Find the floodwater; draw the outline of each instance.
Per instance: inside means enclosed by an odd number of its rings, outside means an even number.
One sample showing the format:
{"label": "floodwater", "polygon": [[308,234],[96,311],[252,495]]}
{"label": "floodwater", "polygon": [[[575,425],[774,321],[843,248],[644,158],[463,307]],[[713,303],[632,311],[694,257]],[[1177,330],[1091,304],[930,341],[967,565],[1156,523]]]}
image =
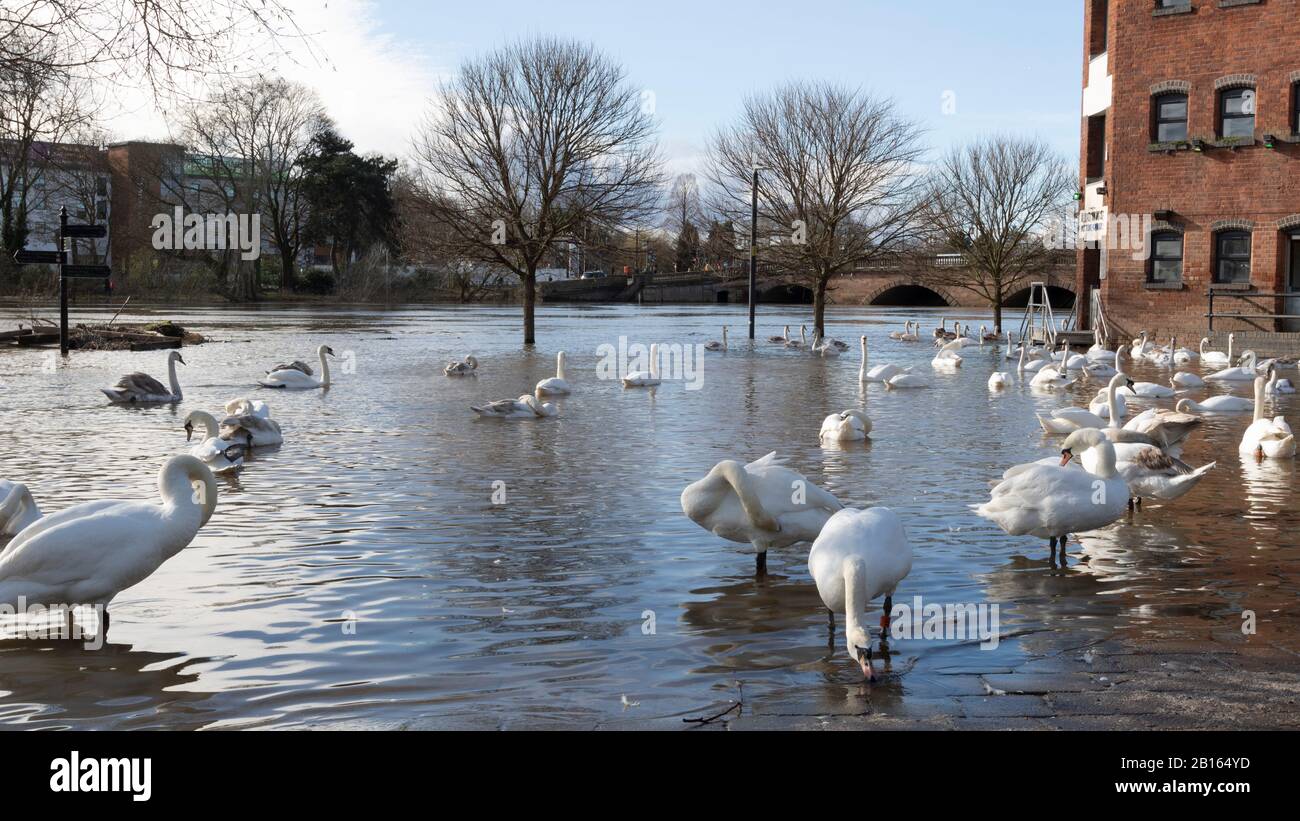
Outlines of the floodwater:
{"label": "floodwater", "polygon": [[[1297,649],[1300,548],[1294,463],[1241,464],[1236,447],[1249,415],[1213,417],[1187,446],[1185,460],[1219,465],[1189,496],[1072,543],[1068,568],[1051,567],[1044,542],[1006,536],[970,511],[1005,467],[1055,453],[1059,440],[1043,437],[1032,412],[1085,402],[1099,382],[1052,396],[1018,384],[996,395],[985,387],[991,370],[1015,370],[999,344],[967,349],[957,374],[932,374],[932,389],[894,392],[858,384],[857,336],[868,334],[874,363],[913,364],[929,375],[933,347],[887,339],[910,316],[929,334],[941,312],[884,308],[837,309],[830,334],[853,344],[840,359],[821,360],[764,341],[784,324],[807,321],[807,308],[761,306],[759,342],[745,340],[743,307],[548,306],[539,311],[537,349],[522,351],[517,307],[374,309],[173,309],[122,317],[172,318],[216,340],[184,351],[182,404],[144,409],[109,406],[96,389],[137,368],[164,379],[166,353],[77,352],[63,365],[46,350],[0,350],[0,478],[26,482],[47,512],[99,498],[156,499],[155,473],[164,459],[187,448],[181,423],[189,409],[219,410],[228,399],[244,395],[267,400],[285,432],[285,446],[256,455],[235,478],[221,479],[218,511],[190,547],[115,601],[109,647],[95,652],[70,642],[13,638],[15,623],[1,621],[0,724],[11,728],[458,727],[682,726],[681,717],[711,715],[741,691],[748,706],[793,698],[829,708],[862,694],[861,674],[843,650],[843,620],[830,648],[825,613],[806,569],[807,544],[772,552],[766,579],[755,579],[753,558],[687,520],[679,507],[681,489],[723,458],[751,460],[773,451],[850,506],[889,506],[903,518],[915,550],[915,565],[894,600],[998,605],[1002,639],[995,650],[970,640],[914,638],[892,642],[889,673],[872,688],[876,696],[926,705],[944,671],[1000,671],[1029,656],[1112,636],[1190,642],[1241,641],[1242,610],[1256,612],[1260,639]],[[671,379],[652,392],[597,378],[601,344],[706,342],[726,323],[732,350],[706,354],[698,391]],[[552,372],[561,347],[575,391],[552,420],[476,420],[469,404],[519,395]],[[281,393],[257,388],[255,379],[276,361],[310,357],[320,343],[340,352],[328,392]],[[865,407],[876,427],[869,444],[823,449],[817,431],[827,412]],[[482,360],[477,378],[447,379],[441,365],[468,352]],[[1144,363],[1132,376],[1164,383],[1168,377]],[[1275,408],[1300,422],[1300,403],[1288,397]],[[988,317],[946,311],[977,326]]]}

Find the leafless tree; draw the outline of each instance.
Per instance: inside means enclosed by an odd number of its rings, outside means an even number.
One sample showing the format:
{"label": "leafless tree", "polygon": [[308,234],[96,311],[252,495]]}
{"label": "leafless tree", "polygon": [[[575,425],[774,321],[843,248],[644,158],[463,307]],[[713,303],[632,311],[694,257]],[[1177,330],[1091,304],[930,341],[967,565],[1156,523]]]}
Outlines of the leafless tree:
{"label": "leafless tree", "polygon": [[717,193],[715,207],[733,223],[749,225],[753,167],[760,167],[757,190],[761,220],[759,249],[763,267],[807,284],[813,291],[815,328],[823,334],[827,288],[834,276],[893,252],[913,236],[921,206],[921,185],[913,166],[925,155],[921,128],[898,113],[893,103],[859,91],[825,83],[796,83],[747,100],[738,122],[718,133],[710,146],[707,175]]}
{"label": "leafless tree", "polygon": [[682,173],[674,179],[666,200],[664,227],[675,239],[674,269],[680,271],[691,270],[700,255],[700,241],[699,228],[703,212],[698,181],[694,174]]}
{"label": "leafless tree", "polygon": [[536,270],[560,242],[576,237],[582,227],[639,224],[654,214],[662,183],[654,120],[643,104],[641,93],[627,82],[625,70],[588,45],[559,39],[543,38],[517,43],[462,65],[457,76],[440,87],[413,144],[415,160],[437,214],[467,259],[500,264],[516,274],[523,283],[524,344],[535,342]]}
{"label": "leafless tree", "polygon": [[[940,285],[965,289],[987,300],[994,313],[995,332],[1001,333],[1003,300],[1023,287],[1030,276],[1046,273],[1056,256],[1041,237],[1050,220],[1064,216],[1077,181],[1070,164],[1041,140],[997,135],[953,150],[940,161],[929,177],[925,216],[931,235],[924,255],[918,255],[921,277]],[[948,254],[946,265],[934,265],[936,250]]]}
{"label": "leafless tree", "polygon": [[184,0],[6,0],[0,4],[0,68],[12,70],[51,69],[74,73],[84,78],[106,79],[122,84],[144,80],[157,90],[176,88],[180,77],[200,70],[210,78],[215,72],[244,73],[263,62],[284,38],[301,38],[310,46],[283,0],[207,0],[201,3]]}

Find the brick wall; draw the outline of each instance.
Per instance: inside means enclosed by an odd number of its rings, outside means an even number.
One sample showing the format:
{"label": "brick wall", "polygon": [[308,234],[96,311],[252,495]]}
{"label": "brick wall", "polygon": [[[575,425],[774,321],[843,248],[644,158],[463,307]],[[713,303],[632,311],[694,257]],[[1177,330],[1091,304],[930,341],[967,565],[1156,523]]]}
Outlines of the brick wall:
{"label": "brick wall", "polygon": [[[1291,227],[1300,211],[1300,142],[1293,142],[1293,85],[1300,71],[1300,0],[1193,0],[1191,13],[1157,13],[1154,0],[1110,0],[1108,50],[1114,93],[1107,117],[1106,205],[1112,214],[1150,214],[1164,210],[1175,212],[1169,223],[1184,232],[1183,277],[1180,288],[1155,288],[1147,283],[1147,261],[1132,259],[1131,251],[1112,250],[1107,253],[1107,273],[1101,287],[1108,323],[1125,338],[1146,329],[1159,338],[1174,334],[1193,341],[1203,335],[1213,263],[1213,226],[1231,221],[1248,223],[1252,234],[1251,289],[1256,292],[1285,291],[1289,240],[1282,226]],[[1256,142],[1233,149],[1208,145],[1204,150],[1152,151],[1152,90],[1188,87],[1188,137],[1212,143],[1218,136],[1218,89],[1252,83],[1257,95]],[[1273,320],[1253,322],[1223,319],[1215,321],[1215,330],[1281,330]],[[1085,52],[1097,39],[1092,30],[1092,0],[1085,7]],[[1281,300],[1251,299],[1255,310],[1281,311]],[[1088,287],[1084,251],[1078,253],[1080,294]],[[1081,162],[1086,164],[1090,149],[1086,118],[1082,126]],[[1231,310],[1240,300],[1216,300],[1216,311]],[[1262,146],[1263,134],[1279,135],[1274,150]]]}

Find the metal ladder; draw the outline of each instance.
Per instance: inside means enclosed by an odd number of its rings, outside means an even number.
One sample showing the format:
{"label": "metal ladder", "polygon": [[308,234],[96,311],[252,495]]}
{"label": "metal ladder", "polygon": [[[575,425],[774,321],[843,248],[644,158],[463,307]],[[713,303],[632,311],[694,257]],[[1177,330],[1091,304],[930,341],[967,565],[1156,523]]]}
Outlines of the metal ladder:
{"label": "metal ladder", "polygon": [[1021,325],[1019,339],[1029,340],[1031,344],[1044,344],[1054,348],[1056,344],[1057,326],[1046,284],[1042,282],[1032,282],[1030,288],[1030,296]]}

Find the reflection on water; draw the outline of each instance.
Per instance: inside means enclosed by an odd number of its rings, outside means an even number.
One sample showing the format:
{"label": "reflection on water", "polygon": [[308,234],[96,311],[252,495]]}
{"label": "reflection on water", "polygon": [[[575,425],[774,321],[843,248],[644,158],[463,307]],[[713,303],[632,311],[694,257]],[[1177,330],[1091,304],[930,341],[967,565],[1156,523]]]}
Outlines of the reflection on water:
{"label": "reflection on water", "polygon": [[[95,390],[131,369],[163,374],[165,353],[81,352],[51,370],[45,350],[0,350],[0,478],[26,481],[45,511],[103,497],[153,499],[159,462],[187,447],[181,423],[189,409],[215,410],[241,394],[267,399],[285,431],[285,446],[258,452],[234,477],[221,478],[219,511],[192,546],[114,604],[113,644],[96,653],[55,642],[0,640],[0,724],[25,727],[466,726],[575,726],[691,715],[733,697],[740,681],[748,705],[795,693],[815,710],[860,712],[861,674],[828,634],[826,615],[806,570],[806,545],[772,552],[767,579],[752,578],[752,559],[684,519],[678,500],[681,489],[723,458],[753,459],[773,450],[849,505],[889,505],[904,518],[916,551],[914,567],[895,601],[999,603],[1004,641],[992,652],[969,643],[914,639],[893,642],[888,675],[872,689],[872,708],[943,695],[946,670],[1000,672],[1025,658],[1113,635],[1205,641],[1231,633],[1249,607],[1270,642],[1296,648],[1297,522],[1294,463],[1240,463],[1235,448],[1248,416],[1213,416],[1186,449],[1187,462],[1220,464],[1189,496],[1074,542],[1067,568],[1051,567],[1044,542],[1006,537],[969,510],[1006,466],[1049,454],[1058,441],[1042,435],[1032,413],[1085,402],[1102,384],[1093,379],[1062,395],[1017,385],[993,394],[985,386],[991,370],[1008,370],[1001,345],[964,350],[965,366],[951,373],[932,373],[932,347],[887,339],[907,316],[919,317],[927,335],[938,314],[843,309],[831,318],[834,338],[869,336],[873,364],[917,365],[934,387],[911,392],[857,384],[858,352],[827,360],[744,338],[743,308],[547,307],[539,313],[540,346],[520,349],[515,308],[377,310],[177,310],[165,314],[217,340],[189,350],[180,375],[186,398],[178,407],[111,408]],[[701,391],[670,380],[655,390],[630,390],[595,379],[599,345],[655,341],[699,344],[717,337],[723,321],[731,326],[731,352],[707,354]],[[574,395],[558,398],[559,418],[515,423],[474,419],[469,404],[519,395],[554,372],[554,352],[565,348]],[[256,378],[278,360],[309,357],[320,343],[341,353],[330,391],[282,394],[254,388]],[[820,444],[817,433],[825,414],[863,407],[875,423],[869,443]],[[764,306],[760,338],[807,319],[800,311]],[[483,362],[473,379],[446,379],[440,367],[470,352]],[[1300,406],[1289,396],[1274,411],[1300,418]],[[1163,383],[1168,378],[1141,364],[1133,376]]]}

